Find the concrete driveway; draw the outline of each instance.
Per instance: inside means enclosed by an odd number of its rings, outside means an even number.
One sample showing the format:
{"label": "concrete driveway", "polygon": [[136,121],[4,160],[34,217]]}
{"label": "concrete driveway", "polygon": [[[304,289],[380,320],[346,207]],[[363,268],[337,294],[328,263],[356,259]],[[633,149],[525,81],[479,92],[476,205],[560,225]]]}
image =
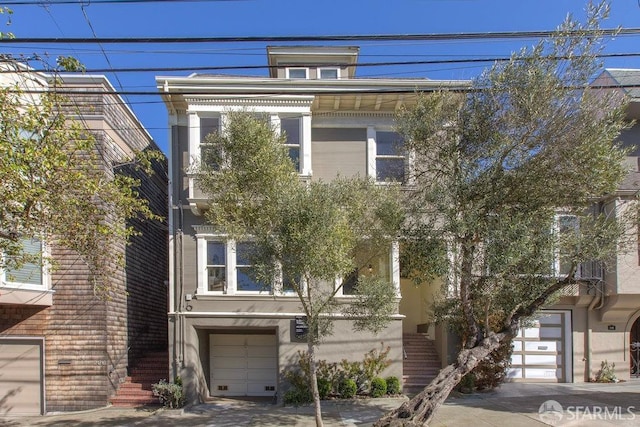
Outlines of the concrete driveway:
{"label": "concrete driveway", "polygon": [[[463,426],[483,427],[488,426],[640,426],[640,380],[614,384],[532,384],[510,383],[490,392],[451,396],[440,409],[432,426],[436,427]],[[176,411],[169,411],[155,408],[127,409],[109,407],[91,411],[50,415],[40,417],[0,418],[0,426],[176,426],[211,426],[215,427],[260,426],[272,427],[281,426],[315,426],[312,406],[296,407],[281,407],[262,401],[227,399],[215,399],[210,402]],[[323,418],[326,426],[369,426],[385,412],[400,405],[406,398],[364,399],[323,402]]]}

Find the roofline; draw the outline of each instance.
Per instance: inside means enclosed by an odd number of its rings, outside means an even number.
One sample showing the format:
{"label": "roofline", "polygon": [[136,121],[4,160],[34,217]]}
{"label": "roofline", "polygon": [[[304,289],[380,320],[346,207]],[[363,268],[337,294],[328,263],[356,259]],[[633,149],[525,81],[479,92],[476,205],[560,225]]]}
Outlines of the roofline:
{"label": "roofline", "polygon": [[116,96],[120,100],[119,104],[124,107],[130,116],[139,126],[138,128],[147,136],[149,140],[155,147],[155,149],[160,150],[149,132],[138,118],[127,102],[122,97],[114,87],[106,76],[101,74],[72,74],[63,73],[58,75],[48,75],[50,81],[56,78],[60,78],[62,82],[71,84],[78,83],[84,83],[101,84],[105,86],[105,94]]}
{"label": "roofline", "polygon": [[178,93],[182,91],[196,91],[204,93],[228,92],[257,93],[270,93],[277,92],[300,93],[318,92],[323,93],[342,92],[346,93],[355,91],[393,89],[414,90],[418,91],[422,88],[436,89],[440,87],[447,88],[469,89],[471,85],[471,80],[439,80],[417,79],[322,79],[302,80],[242,77],[190,77],[156,76],[156,81],[159,91],[165,93]]}

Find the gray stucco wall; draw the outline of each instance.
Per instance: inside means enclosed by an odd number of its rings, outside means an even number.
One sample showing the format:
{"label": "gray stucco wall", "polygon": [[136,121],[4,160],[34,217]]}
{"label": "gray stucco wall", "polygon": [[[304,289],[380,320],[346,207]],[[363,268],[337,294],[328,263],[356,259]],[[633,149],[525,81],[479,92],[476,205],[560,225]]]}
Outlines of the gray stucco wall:
{"label": "gray stucco wall", "polygon": [[[224,330],[242,333],[261,331],[276,334],[277,340],[279,385],[277,390],[279,402],[288,386],[284,380],[283,373],[286,369],[297,366],[298,351],[307,351],[307,342],[294,342],[292,328],[294,318],[253,318],[247,317],[219,318],[191,316],[187,314],[185,325],[184,365],[181,369],[180,374],[184,380],[188,401],[192,403],[201,401],[209,395],[210,370],[209,363],[209,334]],[[334,324],[334,334],[322,341],[317,349],[318,360],[322,359],[331,362],[339,362],[344,359],[351,361],[362,361],[366,352],[390,347],[389,358],[392,364],[380,375],[384,377],[392,375],[402,379],[402,321],[393,319],[386,329],[377,334],[365,332],[354,333],[351,320],[336,320]]]}

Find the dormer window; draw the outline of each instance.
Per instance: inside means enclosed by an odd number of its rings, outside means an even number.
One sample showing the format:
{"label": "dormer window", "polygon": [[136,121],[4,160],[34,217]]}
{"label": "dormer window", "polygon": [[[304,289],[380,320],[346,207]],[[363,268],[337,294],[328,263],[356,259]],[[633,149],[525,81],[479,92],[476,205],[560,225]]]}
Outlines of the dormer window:
{"label": "dormer window", "polygon": [[308,79],[308,69],[306,68],[288,68],[287,71],[287,78],[292,79]]}
{"label": "dormer window", "polygon": [[322,68],[318,69],[318,78],[321,79],[338,79],[339,77],[339,69],[337,68]]}

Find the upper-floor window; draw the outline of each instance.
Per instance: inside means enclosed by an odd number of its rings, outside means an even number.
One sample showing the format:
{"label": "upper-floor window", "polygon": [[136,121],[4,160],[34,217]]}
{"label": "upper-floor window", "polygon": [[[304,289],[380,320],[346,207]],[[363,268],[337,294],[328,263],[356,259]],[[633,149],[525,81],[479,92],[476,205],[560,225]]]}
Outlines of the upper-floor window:
{"label": "upper-floor window", "polygon": [[[556,222],[555,226],[560,238],[569,234],[569,233],[574,234],[578,232],[579,224],[578,219],[575,215],[561,214],[556,216]],[[568,254],[557,251],[554,261],[554,272],[556,276],[566,276],[571,272],[572,262],[571,258]]]}
{"label": "upper-floor window", "polygon": [[207,241],[207,267],[207,290],[210,292],[226,292],[226,275],[226,246],[224,242],[214,241]]}
{"label": "upper-floor window", "polygon": [[[28,289],[42,289],[46,287],[45,275],[43,272],[42,262],[25,262],[19,268],[7,269],[2,272],[2,285],[12,287],[16,287]],[[41,260],[41,256],[43,249],[42,242],[38,239],[23,239],[22,242],[24,252],[27,256],[31,256],[35,259]]]}
{"label": "upper-floor window", "polygon": [[318,71],[318,78],[321,79],[339,79],[339,69],[337,68],[319,68]]}
{"label": "upper-floor window", "polygon": [[306,68],[287,68],[287,78],[292,79],[308,79],[308,69]]}
{"label": "upper-floor window", "polygon": [[302,121],[300,117],[294,118],[290,118],[282,117],[280,121],[281,130],[286,137],[285,145],[288,147],[289,156],[293,162],[298,172],[300,171],[300,150],[302,138]]}
{"label": "upper-floor window", "polygon": [[401,135],[396,132],[388,131],[376,131],[376,180],[380,182],[389,181],[404,182],[405,178],[405,156],[403,152],[403,139]]}
{"label": "upper-floor window", "polygon": [[207,135],[218,133],[220,130],[220,117],[200,117],[200,143],[205,143]]}
{"label": "upper-floor window", "polygon": [[271,285],[264,285],[255,280],[254,271],[253,273],[251,260],[254,255],[255,250],[255,244],[248,242],[238,242],[236,245],[236,268],[237,290],[240,291],[265,292],[269,293],[271,290]]}
{"label": "upper-floor window", "polygon": [[[207,138],[209,135],[216,134],[220,131],[220,117],[200,117],[200,150],[201,160],[211,162],[218,161],[217,156],[212,155],[213,152],[206,153],[208,150],[212,150],[213,146],[207,142]],[[216,169],[219,165],[216,164]]]}

